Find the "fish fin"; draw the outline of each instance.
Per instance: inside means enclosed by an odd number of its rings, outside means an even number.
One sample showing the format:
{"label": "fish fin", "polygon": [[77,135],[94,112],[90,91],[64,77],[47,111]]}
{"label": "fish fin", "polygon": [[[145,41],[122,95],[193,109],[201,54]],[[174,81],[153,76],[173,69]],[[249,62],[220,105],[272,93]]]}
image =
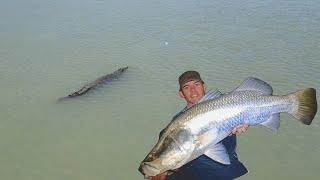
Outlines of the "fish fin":
{"label": "fish fin", "polygon": [[293,109],[290,113],[296,118],[302,122],[303,124],[310,125],[316,114],[317,110],[316,90],[313,88],[309,88],[304,90],[298,91],[289,95],[289,96],[293,96],[297,101],[294,105]]}
{"label": "fish fin", "polygon": [[223,94],[221,92],[217,90],[214,91],[210,90],[212,91],[208,91],[205,95],[199,102],[205,101],[208,100],[217,98],[221,96]]}
{"label": "fish fin", "polygon": [[260,125],[265,127],[273,131],[277,131],[279,129],[280,125],[280,113],[275,113],[277,114],[272,114],[267,120],[261,123],[260,124]]}
{"label": "fish fin", "polygon": [[207,150],[204,153],[205,155],[214,160],[220,163],[225,164],[230,164],[230,159],[226,149],[224,145],[220,142],[220,143],[209,146]]}
{"label": "fish fin", "polygon": [[230,164],[230,159],[226,149],[224,145],[220,142],[216,144],[209,142],[213,142],[217,137],[216,136],[217,132],[214,131],[214,129],[211,129],[203,134],[198,138],[199,144],[203,145],[207,145],[207,146],[204,150],[204,154],[210,158],[220,163],[225,164]]}
{"label": "fish fin", "polygon": [[199,144],[208,145],[216,138],[216,132],[215,134],[214,130],[210,130],[212,131],[207,131],[202,134],[203,135],[198,136],[198,140]]}
{"label": "fish fin", "polygon": [[234,91],[244,91],[249,90],[262,92],[260,93],[267,95],[272,95],[273,91],[272,87],[267,83],[257,78],[251,77],[249,77],[245,79]]}

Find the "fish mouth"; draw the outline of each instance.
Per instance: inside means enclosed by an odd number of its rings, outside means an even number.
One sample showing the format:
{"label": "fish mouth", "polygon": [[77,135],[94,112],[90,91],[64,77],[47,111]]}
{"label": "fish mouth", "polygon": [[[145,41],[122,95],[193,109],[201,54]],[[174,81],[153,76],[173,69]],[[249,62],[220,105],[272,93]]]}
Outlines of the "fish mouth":
{"label": "fish mouth", "polygon": [[141,174],[145,175],[145,174],[142,167],[143,167],[143,166],[142,162],[138,169],[139,170]]}
{"label": "fish mouth", "polygon": [[154,176],[155,176],[160,173],[160,170],[156,167],[148,162],[142,162],[139,168],[139,170],[145,177]]}

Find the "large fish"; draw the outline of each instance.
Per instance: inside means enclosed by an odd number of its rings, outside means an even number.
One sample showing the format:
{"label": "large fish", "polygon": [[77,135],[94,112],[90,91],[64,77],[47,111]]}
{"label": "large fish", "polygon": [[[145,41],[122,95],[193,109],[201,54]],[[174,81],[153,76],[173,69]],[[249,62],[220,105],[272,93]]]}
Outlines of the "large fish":
{"label": "large fish", "polygon": [[273,130],[277,130],[280,125],[280,113],[284,112],[288,113],[308,126],[312,121],[317,111],[316,89],[310,88],[293,93],[281,96],[272,95],[272,87],[265,82],[256,78],[249,77],[241,85],[233,91],[227,94],[217,94],[210,99],[197,104],[174,119],[164,130],[158,142],[144,160],[140,164],[139,170],[145,177],[154,176],[165,171],[177,169],[192,160],[204,154],[217,161],[224,164],[230,164],[229,156],[220,141],[229,135],[234,127],[241,124],[257,125],[261,125]]}

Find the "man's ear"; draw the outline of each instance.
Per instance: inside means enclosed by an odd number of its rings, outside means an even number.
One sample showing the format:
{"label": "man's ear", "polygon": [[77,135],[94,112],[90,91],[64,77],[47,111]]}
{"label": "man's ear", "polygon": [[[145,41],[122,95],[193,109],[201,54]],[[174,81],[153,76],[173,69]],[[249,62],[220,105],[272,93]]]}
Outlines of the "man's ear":
{"label": "man's ear", "polygon": [[182,91],[180,89],[178,92],[180,97],[182,98],[186,98],[185,97]]}
{"label": "man's ear", "polygon": [[204,83],[203,84],[205,93],[207,89],[207,87],[205,83]]}

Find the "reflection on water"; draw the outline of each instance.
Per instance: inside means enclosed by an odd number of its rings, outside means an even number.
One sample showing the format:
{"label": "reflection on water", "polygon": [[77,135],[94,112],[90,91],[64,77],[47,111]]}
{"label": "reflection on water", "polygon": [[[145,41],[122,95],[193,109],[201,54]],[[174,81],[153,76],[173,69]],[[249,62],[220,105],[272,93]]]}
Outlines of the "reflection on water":
{"label": "reflection on water", "polygon": [[[320,65],[319,38],[320,4],[313,0],[305,1],[206,1],[138,1],[134,0],[108,1],[99,0],[61,1],[48,2],[35,0],[27,2],[11,1],[1,2],[0,11],[0,74],[1,89],[0,100],[0,132],[1,152],[0,179],[53,179],[143,179],[137,170],[140,162],[157,140],[158,132],[169,122],[171,116],[185,104],[178,96],[177,76],[184,71],[190,69],[199,70],[209,88],[230,91],[234,88],[247,76],[256,76],[268,82],[273,86],[275,94],[284,94],[308,87],[313,87],[319,90]],[[319,117],[318,115],[311,126],[304,126],[288,115],[282,115],[281,129],[277,134],[252,126],[248,132],[239,137],[238,149],[240,158],[251,172],[241,179],[317,179],[317,165],[320,160]],[[57,99],[76,90],[97,77],[128,65],[130,67],[124,77],[76,99],[60,102]]]}

